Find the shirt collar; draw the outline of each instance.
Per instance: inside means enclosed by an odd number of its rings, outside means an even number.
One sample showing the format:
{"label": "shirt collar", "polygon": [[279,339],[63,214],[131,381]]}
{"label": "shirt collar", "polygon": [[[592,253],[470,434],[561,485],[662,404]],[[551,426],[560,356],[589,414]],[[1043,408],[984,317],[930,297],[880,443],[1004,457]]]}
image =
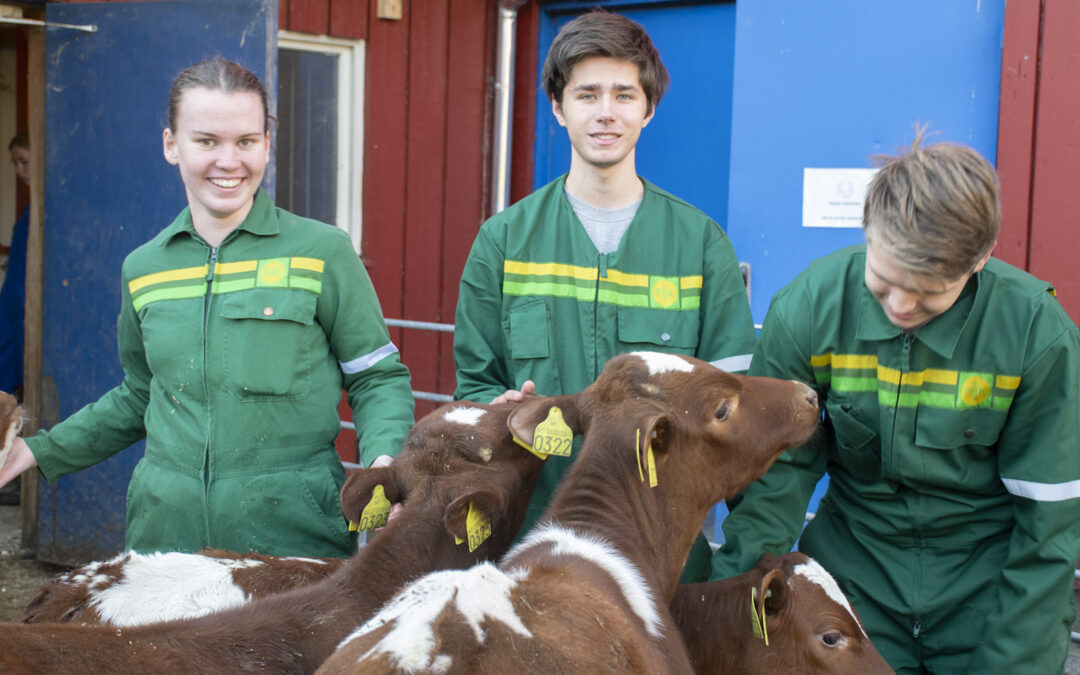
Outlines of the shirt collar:
{"label": "shirt collar", "polygon": [[[943,358],[951,358],[974,305],[979,289],[979,271],[969,279],[957,300],[949,309],[912,333],[913,337]],[[879,302],[863,283],[860,292],[861,298],[856,336],[858,340],[874,341],[891,340],[904,334],[903,329],[897,327],[888,320]]]}
{"label": "shirt collar", "polygon": [[[253,205],[247,216],[237,229],[259,236],[269,236],[278,234],[280,229],[277,213],[268,194],[260,186],[255,195]],[[184,232],[191,237],[197,237],[191,220],[190,207],[186,207],[164,231],[159,244],[163,246]]]}

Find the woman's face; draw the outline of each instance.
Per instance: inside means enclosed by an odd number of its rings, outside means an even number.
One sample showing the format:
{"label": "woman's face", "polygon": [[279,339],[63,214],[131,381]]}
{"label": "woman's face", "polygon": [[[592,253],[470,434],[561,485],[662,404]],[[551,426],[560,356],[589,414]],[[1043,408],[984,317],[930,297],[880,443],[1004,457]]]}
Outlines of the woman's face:
{"label": "woman's face", "polygon": [[185,187],[194,225],[232,229],[241,224],[248,213],[270,157],[269,134],[260,96],[250,91],[234,92],[196,87],[186,90],[182,95],[177,110],[175,129],[165,129],[163,133],[163,150],[168,162],[178,166]]}

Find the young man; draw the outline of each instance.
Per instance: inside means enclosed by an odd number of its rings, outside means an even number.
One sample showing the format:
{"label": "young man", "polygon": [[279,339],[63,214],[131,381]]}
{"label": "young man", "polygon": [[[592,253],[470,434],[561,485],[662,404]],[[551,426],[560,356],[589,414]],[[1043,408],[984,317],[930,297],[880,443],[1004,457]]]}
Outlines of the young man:
{"label": "young man", "polygon": [[751,373],[814,382],[825,412],[824,428],[810,443],[786,454],[761,480],[749,487],[724,524],[726,542],[713,561],[713,578],[726,578],[750,568],[762,552],[785,553],[799,536],[807,503],[816,482],[827,470],[830,488],[798,545],[833,573],[862,619],[873,642],[898,673],[1061,673],[1075,611],[1072,583],[1080,542],[1080,333],[1055,298],[1053,286],[992,257],[1000,220],[997,177],[991,165],[970,148],[947,143],[923,147],[920,131],[909,152],[888,161],[871,182],[864,206],[865,243],[817,260],[773,299],[755,350]]}
{"label": "young man", "polygon": [[[554,395],[578,392],[593,382],[608,358],[627,351],[652,350],[691,354],[731,371],[745,371],[755,339],[752,320],[735,253],[723,230],[703,213],[639,177],[635,168],[635,144],[652,117],[669,80],[667,73],[644,28],[623,16],[597,11],[575,18],[559,32],[548,53],[541,77],[557,121],[566,128],[572,148],[570,171],[484,223],[463,272],[456,317],[455,354],[458,383],[456,398],[485,402],[520,398],[523,392]],[[534,495],[525,529],[538,517],[572,458],[550,457]],[[702,571],[707,576],[707,550]]]}

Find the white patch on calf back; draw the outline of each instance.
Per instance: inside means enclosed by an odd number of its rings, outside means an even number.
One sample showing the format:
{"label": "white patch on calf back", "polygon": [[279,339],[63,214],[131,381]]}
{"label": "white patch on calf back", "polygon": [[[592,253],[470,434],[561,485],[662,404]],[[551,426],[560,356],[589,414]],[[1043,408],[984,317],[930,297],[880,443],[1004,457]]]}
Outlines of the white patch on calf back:
{"label": "white patch on calf back", "polygon": [[239,560],[212,558],[199,554],[171,553],[138,554],[134,552],[124,564],[123,579],[101,591],[91,591],[89,605],[94,607],[103,620],[119,626],[131,626],[173,619],[199,616],[244,604],[248,599],[243,590],[233,582],[232,569],[262,565],[261,561],[246,559]]}
{"label": "white patch on calf back", "polygon": [[[630,561],[607,542],[597,538],[581,534],[560,526],[550,524],[535,529],[507,555],[507,560],[511,560],[520,552],[531,547],[550,544],[553,554],[580,557],[596,565],[609,574],[620,588],[624,597],[632,609],[642,620],[648,633],[656,638],[660,638],[662,621],[650,588],[636,567]],[[511,570],[510,574],[519,580],[528,574],[526,570]]]}
{"label": "white patch on calf back", "polygon": [[481,563],[467,570],[453,570],[432,573],[408,585],[373,617],[341,642],[338,649],[355,639],[388,624],[393,626],[360,660],[377,657],[384,654],[393,661],[395,666],[408,672],[424,669],[444,672],[451,666],[451,657],[432,653],[436,643],[433,626],[436,619],[450,606],[460,613],[471,628],[478,643],[484,644],[485,633],[481,625],[487,619],[498,621],[523,637],[533,637],[514,610],[510,597],[516,583],[491,563]]}
{"label": "white patch on calf back", "polygon": [[444,419],[448,422],[456,423],[469,426],[476,426],[482,416],[486,413],[486,409],[461,406],[455,407],[448,411],[444,415]]}
{"label": "white patch on calf back", "polygon": [[800,564],[794,567],[793,572],[820,586],[832,600],[846,609],[866,636],[865,630],[855,613],[846,597],[833,577],[815,560],[809,559],[807,563]]}
{"label": "white patch on calf back", "polygon": [[637,351],[630,354],[637,356],[643,360],[648,368],[651,376],[671,371],[690,372],[694,370],[694,365],[676,354],[656,352]]}

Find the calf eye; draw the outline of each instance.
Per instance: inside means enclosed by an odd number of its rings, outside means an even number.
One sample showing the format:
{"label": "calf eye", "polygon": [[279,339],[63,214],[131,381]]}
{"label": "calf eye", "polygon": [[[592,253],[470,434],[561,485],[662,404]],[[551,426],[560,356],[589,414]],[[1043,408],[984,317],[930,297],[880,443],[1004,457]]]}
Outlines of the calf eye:
{"label": "calf eye", "polygon": [[725,420],[728,416],[730,411],[730,407],[729,403],[725,402],[721,406],[716,412],[715,415],[716,419],[721,420]]}
{"label": "calf eye", "polygon": [[820,637],[821,641],[828,647],[832,648],[841,647],[846,641],[846,639],[842,633],[834,631],[821,634]]}

